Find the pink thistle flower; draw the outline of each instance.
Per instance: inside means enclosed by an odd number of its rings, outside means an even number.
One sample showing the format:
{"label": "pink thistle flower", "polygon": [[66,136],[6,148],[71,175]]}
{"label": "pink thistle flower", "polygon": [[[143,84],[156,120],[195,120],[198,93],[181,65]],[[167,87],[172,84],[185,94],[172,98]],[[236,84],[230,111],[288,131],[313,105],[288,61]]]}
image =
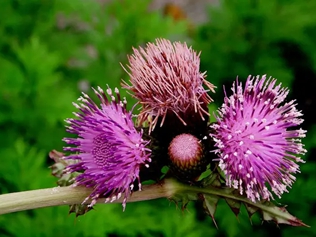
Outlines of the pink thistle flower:
{"label": "pink thistle flower", "polygon": [[297,111],[295,100],[282,104],[290,90],[283,88],[280,84],[276,86],[276,80],[270,78],[266,81],[266,76],[258,77],[253,77],[249,76],[246,82],[244,90],[241,83],[234,83],[232,89],[233,95],[229,97],[225,94],[225,98],[224,103],[218,113],[217,122],[211,126],[214,130],[210,135],[213,137],[217,148],[219,166],[226,176],[226,182],[228,186],[239,190],[241,195],[245,192],[248,198],[254,202],[261,199],[268,199],[273,198],[271,191],[280,198],[284,192],[288,192],[287,188],[291,186],[295,180],[294,174],[300,171],[297,162],[305,162],[298,157],[306,153],[301,142],[301,138],[305,137],[305,131],[301,129],[295,129],[296,126],[300,125],[303,121],[301,112]]}
{"label": "pink thistle flower", "polygon": [[100,109],[89,96],[83,93],[83,96],[79,98],[80,104],[74,103],[75,107],[79,109],[81,113],[74,113],[77,119],[67,119],[67,131],[76,134],[78,138],[64,138],[65,142],[73,146],[64,148],[65,151],[70,151],[75,153],[64,158],[76,161],[76,163],[68,166],[67,169],[70,173],[79,172],[75,180],[75,185],[82,185],[93,189],[92,194],[84,201],[91,200],[91,206],[95,204],[98,198],[102,197],[106,197],[106,201],[114,201],[124,195],[123,204],[123,208],[125,208],[126,202],[133,189],[135,180],[137,180],[139,189],[141,189],[139,174],[141,166],[148,166],[151,151],[146,147],[149,142],[142,139],[142,132],[138,132],[135,128],[132,119],[132,114],[126,110],[126,102],[125,98],[121,101],[118,89],[115,89],[116,99],[113,95],[111,89],[107,89],[107,93],[112,100],[109,100],[102,89],[98,87],[98,91],[94,90],[101,102]]}
{"label": "pink thistle flower", "polygon": [[173,113],[185,126],[190,118],[191,112],[197,113],[203,121],[208,119],[209,115],[207,105],[214,100],[207,94],[208,90],[204,89],[203,84],[214,93],[215,86],[205,79],[205,73],[201,73],[199,70],[200,59],[198,54],[186,45],[179,42],[172,43],[165,39],[157,39],[156,44],[152,43],[148,43],[145,48],[133,49],[134,54],[128,57],[129,63],[128,68],[130,72],[126,70],[130,77],[131,86],[124,82],[123,86],[133,92],[133,96],[139,100],[142,107],[138,120],[141,123],[149,121],[149,131],[153,130],[160,118],[160,126],[162,126],[168,114]]}
{"label": "pink thistle flower", "polygon": [[208,163],[208,159],[205,159],[203,149],[203,145],[201,141],[196,137],[191,134],[180,134],[175,137],[171,142],[168,148],[168,153],[170,158],[171,164],[171,168],[176,176],[182,180],[193,180],[199,177],[201,173],[205,171]]}

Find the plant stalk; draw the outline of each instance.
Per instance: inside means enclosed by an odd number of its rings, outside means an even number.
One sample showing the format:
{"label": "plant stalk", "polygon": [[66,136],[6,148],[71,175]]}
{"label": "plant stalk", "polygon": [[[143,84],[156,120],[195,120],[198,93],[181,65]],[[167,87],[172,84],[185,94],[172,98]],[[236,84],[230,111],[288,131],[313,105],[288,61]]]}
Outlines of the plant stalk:
{"label": "plant stalk", "polygon": [[[157,184],[147,185],[143,186],[142,191],[133,192],[131,196],[127,200],[127,202],[135,202],[163,198],[167,198],[182,202],[183,201],[198,200],[198,194],[202,194],[210,196],[216,196],[228,199],[234,200],[241,203],[248,204],[261,210],[264,220],[274,220],[278,223],[283,223],[295,226],[308,226],[289,213],[283,208],[278,207],[269,202],[260,203],[262,202],[253,203],[245,197],[240,195],[234,195],[229,188],[221,188],[213,187],[201,188],[180,183],[172,179],[166,179]],[[9,213],[39,208],[64,205],[83,204],[83,202],[90,204],[91,200],[86,200],[92,191],[93,190],[84,187],[76,186],[78,187],[69,186],[65,187],[58,187],[28,191],[12,193],[0,195],[0,214],[4,214]],[[110,201],[112,203],[123,203],[124,196],[119,199]],[[104,197],[97,200],[98,203],[105,203],[108,201]],[[217,206],[214,203],[214,208]]]}
{"label": "plant stalk", "polygon": [[[0,195],[0,214],[3,214],[21,211],[46,207],[65,205],[81,204],[88,197],[92,190],[84,187],[77,186],[77,187],[68,186],[66,187],[58,187],[43,189],[19,192],[12,193]],[[127,202],[136,202],[140,201],[156,199],[164,197],[171,197],[172,195],[168,189],[168,185],[163,184],[159,184],[147,185],[142,188],[142,191],[136,191],[128,198]],[[106,202],[105,198],[98,199],[98,203],[104,203]],[[112,202],[113,203],[118,203],[123,201],[123,197],[119,199]],[[86,203],[89,204],[89,199]]]}

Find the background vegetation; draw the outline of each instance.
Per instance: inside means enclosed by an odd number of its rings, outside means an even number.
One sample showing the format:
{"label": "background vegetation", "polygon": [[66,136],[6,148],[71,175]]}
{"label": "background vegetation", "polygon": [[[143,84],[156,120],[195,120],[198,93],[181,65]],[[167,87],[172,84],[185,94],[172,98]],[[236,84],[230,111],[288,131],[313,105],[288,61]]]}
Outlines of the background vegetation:
{"label": "background vegetation", "polygon": [[50,0],[1,0],[0,17],[0,193],[13,192],[55,186],[55,178],[51,176],[48,167],[52,162],[48,157],[48,152],[53,149],[61,150],[64,143],[60,140],[66,135],[63,122],[74,110],[71,102],[77,100],[81,90],[91,94],[91,86],[119,86],[121,79],[129,79],[119,63],[126,64],[126,56],[133,48],[159,37],[185,41],[201,52],[201,71],[207,70],[208,79],[217,86],[216,105],[220,105],[223,100],[222,86],[226,85],[227,92],[237,75],[243,82],[248,75],[267,74],[279,79],[283,84],[291,88],[291,98],[296,98],[304,114],[305,122],[303,126],[308,132],[305,142],[308,153],[297,180],[289,194],[285,194],[279,203],[288,205],[288,210],[312,228],[282,226],[278,227],[271,223],[261,223],[259,216],[253,216],[251,226],[245,208],[237,219],[225,204],[220,202],[216,215],[218,230],[197,205],[192,204],[183,212],[167,200],[128,204],[124,214],[120,205],[98,205],[86,215],[76,218],[68,213],[68,207],[55,207],[10,214],[0,216],[0,236],[140,236],[257,236],[316,236],[316,164],[315,160],[316,136],[316,124],[313,114],[316,103],[316,28],[316,1],[283,0],[273,1],[239,0],[223,1],[215,8],[209,9],[209,20],[201,25],[195,25],[188,19],[176,20],[172,11],[167,14],[148,11],[149,1],[137,0],[113,1],[107,4],[94,0]]}

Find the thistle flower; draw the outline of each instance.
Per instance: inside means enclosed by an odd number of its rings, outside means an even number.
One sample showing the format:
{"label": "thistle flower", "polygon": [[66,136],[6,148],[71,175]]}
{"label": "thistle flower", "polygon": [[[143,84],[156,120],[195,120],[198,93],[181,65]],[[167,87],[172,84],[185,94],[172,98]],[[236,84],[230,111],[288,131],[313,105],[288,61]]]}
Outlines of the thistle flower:
{"label": "thistle flower", "polygon": [[142,109],[138,117],[140,123],[147,121],[149,122],[149,132],[153,130],[160,119],[160,126],[162,126],[168,114],[174,114],[185,126],[192,116],[192,112],[197,113],[203,121],[207,120],[209,115],[207,108],[208,104],[214,100],[207,94],[208,90],[204,89],[203,84],[214,93],[214,85],[205,80],[205,73],[201,73],[199,70],[200,59],[198,54],[186,45],[179,42],[172,43],[165,39],[157,39],[156,44],[152,43],[148,43],[145,48],[133,49],[134,54],[128,57],[129,63],[128,68],[130,72],[125,69],[130,77],[131,86],[124,82],[123,86],[131,91],[134,97],[138,99],[140,104],[142,105]]}
{"label": "thistle flower", "polygon": [[126,110],[126,102],[125,98],[121,101],[118,89],[115,89],[116,97],[113,95],[111,89],[107,89],[107,93],[111,99],[110,101],[102,89],[98,87],[98,91],[94,90],[101,102],[101,107],[99,108],[88,95],[84,94],[78,99],[82,102],[79,104],[74,103],[74,106],[80,110],[80,113],[74,113],[77,119],[67,119],[67,131],[76,134],[78,138],[65,138],[64,141],[73,146],[64,148],[65,151],[70,151],[75,153],[64,158],[77,161],[76,163],[68,166],[67,169],[70,173],[79,172],[75,180],[75,185],[83,185],[93,189],[92,194],[84,201],[91,200],[91,206],[95,204],[98,198],[102,197],[106,197],[106,201],[114,201],[124,195],[123,206],[125,209],[126,201],[134,187],[134,182],[138,180],[138,186],[141,190],[141,185],[139,177],[140,166],[147,166],[150,161],[150,151],[146,146],[149,142],[142,139],[142,132],[138,132],[135,128],[132,119],[132,114]]}
{"label": "thistle flower", "polygon": [[171,164],[171,168],[177,177],[183,180],[192,180],[200,175],[206,169],[207,163],[207,159],[204,159],[203,145],[201,141],[196,137],[191,134],[181,134],[173,138],[168,148],[168,153],[170,158]]}
{"label": "thistle flower", "polygon": [[245,192],[248,198],[255,202],[256,200],[273,198],[271,191],[280,198],[284,192],[288,192],[287,188],[291,186],[295,180],[294,174],[300,171],[297,162],[305,162],[298,157],[306,152],[301,142],[301,138],[305,137],[305,131],[301,129],[294,129],[303,122],[302,115],[300,111],[297,111],[295,101],[293,100],[282,105],[289,91],[288,89],[281,87],[281,84],[276,85],[276,80],[270,78],[266,81],[266,76],[258,77],[253,77],[249,76],[246,82],[244,91],[238,80],[232,86],[233,95],[229,97],[225,94],[225,98],[224,103],[219,111],[219,115],[216,123],[211,126],[214,130],[211,135],[216,143],[219,165],[226,176],[226,182],[228,186],[239,190],[241,195]]}

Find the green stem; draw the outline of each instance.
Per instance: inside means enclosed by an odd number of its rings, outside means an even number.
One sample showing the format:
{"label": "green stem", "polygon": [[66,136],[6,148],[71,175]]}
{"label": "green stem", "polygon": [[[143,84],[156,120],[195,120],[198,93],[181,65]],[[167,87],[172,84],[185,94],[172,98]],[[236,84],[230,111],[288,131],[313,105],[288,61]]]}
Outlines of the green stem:
{"label": "green stem", "polygon": [[[135,202],[163,198],[163,197],[172,199],[176,201],[187,201],[199,199],[199,194],[203,194],[206,196],[215,196],[234,200],[238,202],[244,203],[257,208],[261,211],[264,220],[274,220],[278,223],[283,223],[300,226],[307,226],[284,209],[274,205],[270,202],[260,203],[261,202],[254,203],[245,197],[243,196],[233,194],[231,188],[221,188],[213,187],[201,188],[180,183],[172,179],[165,179],[158,184],[146,185],[143,187],[142,191],[135,191],[127,200],[127,202]],[[74,187],[68,186],[66,187],[58,187],[14,193],[0,195],[0,214],[8,213],[53,206],[66,205],[81,204],[88,197],[92,190],[84,187]],[[103,198],[98,199],[98,203],[104,203],[107,201]],[[113,203],[122,203],[123,196],[122,199],[114,200]],[[87,202],[89,205],[89,200]]]}
{"label": "green stem", "polygon": [[[20,192],[6,194],[0,195],[0,214],[4,214],[8,213],[40,208],[47,207],[65,205],[80,204],[88,197],[92,190],[84,187],[74,187],[68,186],[66,187],[56,187],[52,188],[35,190]],[[164,197],[169,197],[173,196],[172,188],[170,188],[167,184],[164,183],[160,184],[156,184],[144,186],[141,191],[137,191],[133,193],[131,197],[126,201],[130,202],[136,202],[140,201],[156,199]],[[104,200],[106,199],[102,198],[98,200],[98,204],[106,201]],[[121,199],[113,201],[113,203],[117,203],[122,202],[122,197]]]}

